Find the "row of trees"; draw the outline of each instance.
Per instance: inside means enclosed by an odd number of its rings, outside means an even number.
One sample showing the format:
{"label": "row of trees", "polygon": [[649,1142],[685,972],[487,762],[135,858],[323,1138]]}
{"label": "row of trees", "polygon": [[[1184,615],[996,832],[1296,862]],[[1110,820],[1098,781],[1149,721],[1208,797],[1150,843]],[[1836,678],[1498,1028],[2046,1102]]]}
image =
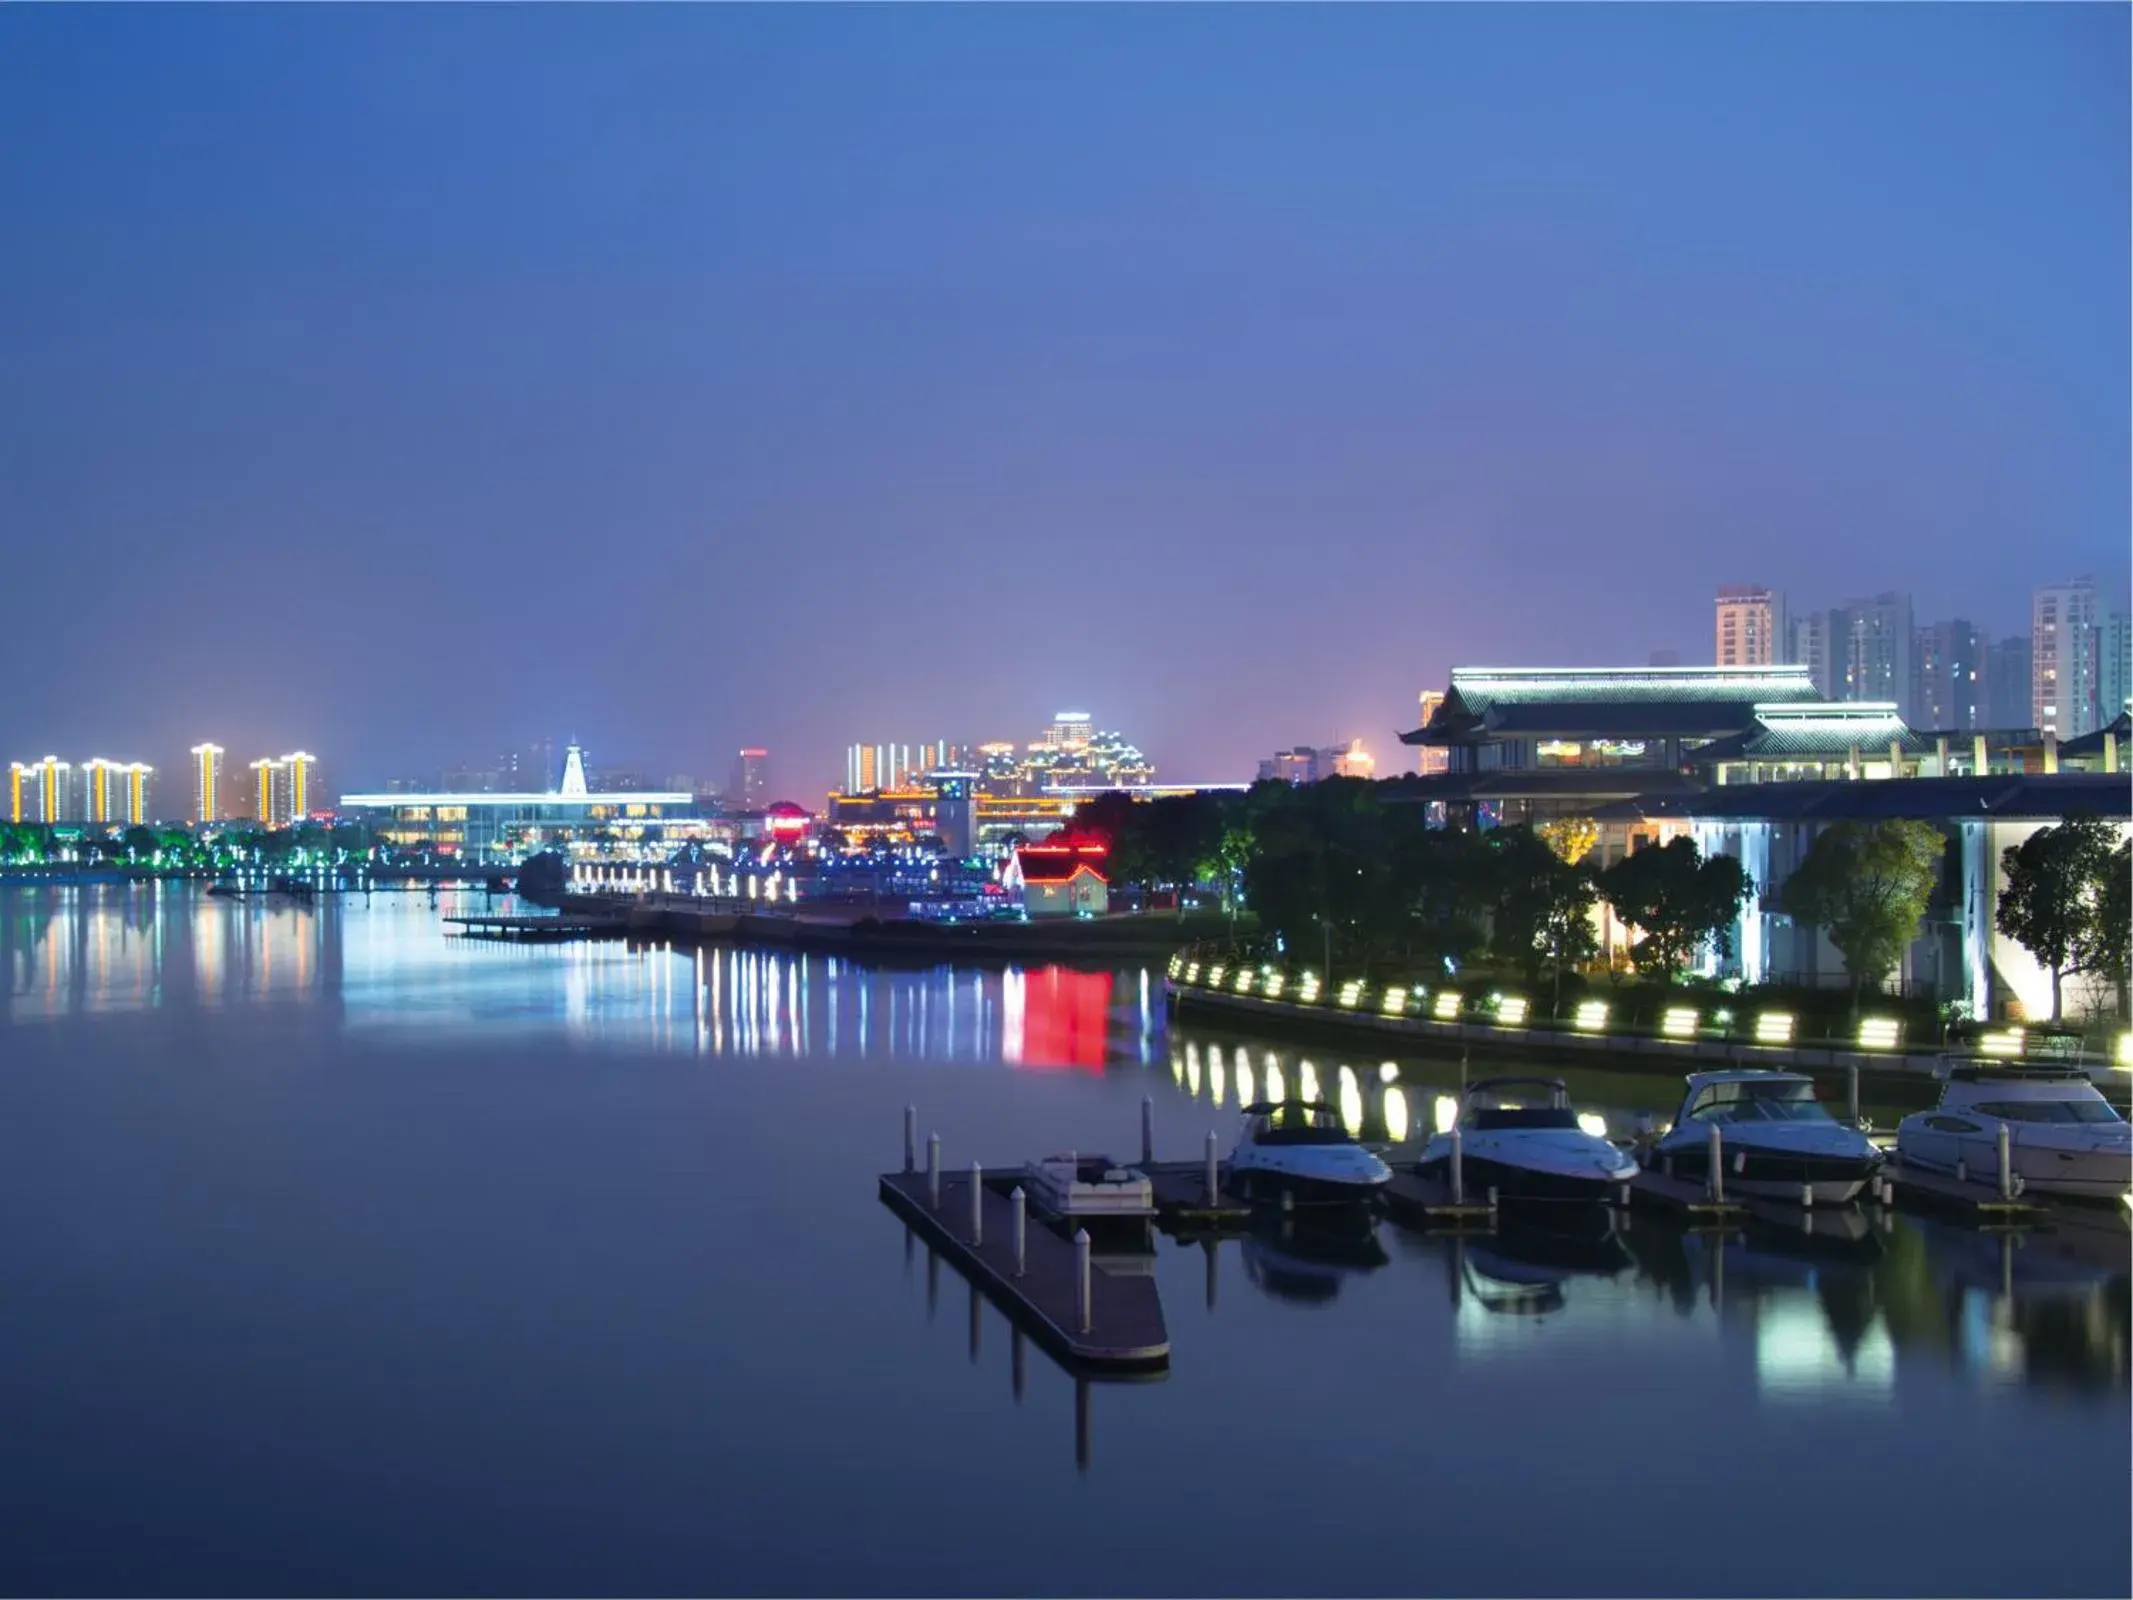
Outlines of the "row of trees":
{"label": "row of trees", "polygon": [[[1249,906],[1261,930],[1296,955],[1365,968],[1380,961],[1462,964],[1485,954],[1533,983],[1587,966],[1598,954],[1596,906],[1601,901],[1641,936],[1629,954],[1640,974],[1664,980],[1692,965],[1707,948],[1725,957],[1741,911],[1756,888],[1737,859],[1704,855],[1687,836],[1642,849],[1597,870],[1589,859],[1599,829],[1587,819],[1478,831],[1427,828],[1412,805],[1385,803],[1368,781],[1338,778],[1306,786],[1264,781],[1241,794],[1204,793],[1137,802],[1122,794],[1100,796],[1078,808],[1073,827],[1108,840],[1115,884],[1218,885],[1230,907]],[[1942,879],[1947,837],[1928,822],[1845,822],[1826,828],[1775,896],[1781,913],[1826,932],[1858,994],[1881,989],[1918,933]],[[2060,1016],[2064,980],[2088,973],[2112,982],[2125,1009],[2132,921],[2133,849],[2097,818],[2075,817],[2005,851],[1996,925],[2052,974],[2054,1021]]]}
{"label": "row of trees", "polygon": [[272,866],[319,864],[367,853],[373,844],[369,830],[350,821],[329,826],[309,821],[279,830],[244,827],[223,828],[211,835],[173,827],[80,825],[58,828],[37,824],[0,823],[0,865],[40,866],[68,863],[170,870],[215,870],[254,863]]}

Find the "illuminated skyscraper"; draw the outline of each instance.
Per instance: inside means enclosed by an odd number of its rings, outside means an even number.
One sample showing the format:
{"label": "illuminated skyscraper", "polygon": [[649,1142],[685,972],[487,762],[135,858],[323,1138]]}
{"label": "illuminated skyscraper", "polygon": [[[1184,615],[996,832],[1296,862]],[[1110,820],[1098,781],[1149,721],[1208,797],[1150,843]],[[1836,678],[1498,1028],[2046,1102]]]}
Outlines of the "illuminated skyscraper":
{"label": "illuminated skyscraper", "polygon": [[303,752],[295,752],[279,758],[286,770],[286,784],[288,799],[288,813],[285,820],[290,823],[302,821],[309,813],[309,796],[316,759],[313,755]]}
{"label": "illuminated skyscraper", "polygon": [[1088,712],[1080,711],[1061,711],[1047,729],[1043,744],[1054,749],[1076,752],[1086,748],[1093,734],[1093,720]]}
{"label": "illuminated skyscraper", "polygon": [[274,758],[262,758],[251,763],[254,780],[254,798],[253,817],[262,827],[273,829],[288,826],[288,768],[282,760]]}
{"label": "illuminated skyscraper", "polygon": [[36,822],[48,825],[69,820],[68,774],[72,771],[71,764],[50,755],[22,770],[26,788],[34,805]]}
{"label": "illuminated skyscraper", "polygon": [[196,767],[196,801],[194,814],[195,822],[210,823],[223,820],[220,795],[221,759],[225,751],[219,745],[205,743],[191,748]]}
{"label": "illuminated skyscraper", "polygon": [[26,820],[25,813],[26,803],[33,784],[33,769],[20,762],[10,762],[9,804],[9,819],[11,823],[20,824]]}
{"label": "illuminated skyscraper", "polygon": [[144,825],[148,820],[148,781],[154,770],[149,764],[134,762],[123,768],[123,820],[130,825]]}
{"label": "illuminated skyscraper", "polygon": [[124,770],[123,764],[98,757],[90,759],[81,770],[83,793],[82,818],[88,822],[103,824],[115,820],[115,809],[119,801],[120,776]]}

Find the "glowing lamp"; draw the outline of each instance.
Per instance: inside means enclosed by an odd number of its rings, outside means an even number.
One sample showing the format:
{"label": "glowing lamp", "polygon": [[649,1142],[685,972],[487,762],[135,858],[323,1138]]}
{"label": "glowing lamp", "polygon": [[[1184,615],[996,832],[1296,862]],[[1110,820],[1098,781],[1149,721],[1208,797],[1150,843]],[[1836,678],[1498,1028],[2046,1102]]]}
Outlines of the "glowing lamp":
{"label": "glowing lamp", "polygon": [[1519,1027],[1526,1025],[1530,1002],[1524,996],[1500,996],[1496,1003],[1497,1022],[1502,1026]]}
{"label": "glowing lamp", "polygon": [[1771,1011],[1762,1013],[1756,1018],[1754,1039],[1758,1044],[1773,1045],[1787,1045],[1793,1041],[1796,1019],[1792,1013]]}
{"label": "glowing lamp", "polygon": [[1404,1013],[1407,997],[1407,991],[1404,987],[1396,986],[1387,989],[1383,995],[1382,1013],[1389,1016],[1397,1016]]}
{"label": "glowing lamp", "polygon": [[1457,991],[1443,990],[1437,994],[1432,1010],[1435,1018],[1442,1021],[1456,1020],[1460,1010],[1461,998]]}
{"label": "glowing lamp", "polygon": [[1598,1000],[1587,1000],[1579,1004],[1573,1018],[1574,1027],[1580,1031],[1597,1032],[1606,1026],[1609,1012],[1609,1002]]}
{"label": "glowing lamp", "polygon": [[2021,1028],[2011,1028],[2001,1032],[1984,1035],[1979,1041],[1981,1051],[1986,1055],[2001,1058],[2014,1058],[2023,1054],[2025,1030]]}
{"label": "glowing lamp", "polygon": [[1901,1029],[1899,1021],[1892,1018],[1866,1018],[1861,1021],[1858,1029],[1857,1042],[1860,1048],[1871,1050],[1892,1050],[1898,1046]]}
{"label": "glowing lamp", "polygon": [[1675,1039],[1693,1038],[1698,1030],[1700,1014],[1695,1007],[1669,1007],[1662,1017],[1662,1033],[1665,1037]]}

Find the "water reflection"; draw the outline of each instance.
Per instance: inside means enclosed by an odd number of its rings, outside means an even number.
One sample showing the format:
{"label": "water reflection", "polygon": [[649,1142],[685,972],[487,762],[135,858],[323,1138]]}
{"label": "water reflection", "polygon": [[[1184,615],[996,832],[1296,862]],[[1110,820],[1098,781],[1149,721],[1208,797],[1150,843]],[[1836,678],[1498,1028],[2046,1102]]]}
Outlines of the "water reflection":
{"label": "water reflection", "polygon": [[0,1023],[263,1002],[310,1008],[329,1027],[430,1041],[468,1035],[568,1036],[581,1042],[721,1054],[774,1056],[885,1055],[1100,1072],[1109,1064],[1160,1060],[1164,1025],[1160,988],[1149,971],[1091,972],[1056,966],[998,970],[882,969],[827,956],[767,950],[587,942],[524,947],[451,936],[440,916],[473,910],[524,910],[510,898],[468,890],[321,897],[316,904],[209,896],[187,883],[0,888]]}

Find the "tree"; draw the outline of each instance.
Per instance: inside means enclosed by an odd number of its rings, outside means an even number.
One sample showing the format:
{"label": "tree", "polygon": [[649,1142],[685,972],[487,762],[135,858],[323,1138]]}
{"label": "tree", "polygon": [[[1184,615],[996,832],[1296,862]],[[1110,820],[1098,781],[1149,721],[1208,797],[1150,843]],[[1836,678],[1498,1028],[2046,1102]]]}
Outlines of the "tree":
{"label": "tree", "polygon": [[2099,901],[2094,943],[2096,969],[2105,976],[2113,987],[2118,1015],[2122,1021],[2129,1017],[2129,1001],[2133,1001],[2133,838],[2122,839],[2109,863]]}
{"label": "tree", "polygon": [[1600,830],[1595,819],[1584,817],[1568,817],[1549,820],[1534,826],[1532,830],[1566,863],[1577,866],[1598,842]]}
{"label": "tree", "polygon": [[2111,884],[2112,873],[2124,874],[2119,851],[2113,847],[2113,830],[2095,816],[2079,815],[2038,831],[2002,852],[2003,884],[1995,914],[1997,931],[2021,944],[2051,974],[2052,1022],[2062,1020],[2064,978],[2088,970],[2116,975],[2124,969],[2111,965],[2125,938],[2122,913],[2115,929],[2103,926],[2106,903],[2123,909],[2123,884]]}
{"label": "tree", "polygon": [[127,855],[136,865],[155,857],[159,847],[157,836],[153,829],[137,824],[126,828],[122,836],[123,845]]}
{"label": "tree", "polygon": [[1562,971],[1590,959],[1598,947],[1591,914],[1597,896],[1591,874],[1559,853],[1557,845],[1547,838],[1544,826],[1497,829],[1489,836],[1490,873],[1496,884],[1492,942],[1499,957],[1522,968],[1528,983],[1536,982],[1544,964],[1553,970],[1559,996]]}
{"label": "tree", "polygon": [[1842,956],[1853,983],[1854,1005],[1865,987],[1879,988],[1917,935],[1939,875],[1947,840],[1935,827],[1919,821],[1891,820],[1874,823],[1842,822],[1823,831],[1780,891],[1779,909],[1797,921],[1821,928]]}
{"label": "tree", "polygon": [[1704,859],[1694,840],[1682,835],[1663,845],[1638,849],[1602,872],[1597,888],[1622,920],[1644,935],[1631,954],[1640,971],[1669,978],[1689,962],[1705,944],[1715,944],[1722,956],[1730,952],[1730,932],[1754,886],[1737,860],[1723,854]]}

